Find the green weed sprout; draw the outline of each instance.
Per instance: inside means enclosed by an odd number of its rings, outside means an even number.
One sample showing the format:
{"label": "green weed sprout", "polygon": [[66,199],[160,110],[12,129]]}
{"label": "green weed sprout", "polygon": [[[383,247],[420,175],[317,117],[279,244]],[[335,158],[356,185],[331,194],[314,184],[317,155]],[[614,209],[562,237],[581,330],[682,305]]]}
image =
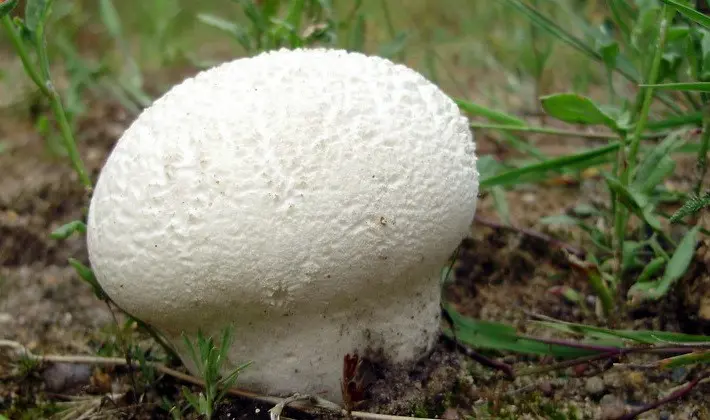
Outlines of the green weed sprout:
{"label": "green weed sprout", "polygon": [[[632,303],[662,298],[682,276],[691,264],[699,233],[708,233],[699,227],[691,227],[680,240],[671,236],[663,220],[674,223],[705,208],[710,200],[702,185],[707,169],[706,155],[710,148],[710,67],[702,58],[708,55],[708,44],[700,41],[710,36],[710,19],[684,2],[671,0],[632,3],[624,0],[607,1],[609,22],[599,27],[582,24],[581,35],[569,31],[527,2],[519,0],[505,0],[509,9],[526,17],[540,32],[601,65],[606,72],[610,103],[602,104],[577,93],[564,92],[539,97],[540,104],[546,116],[571,124],[588,127],[596,130],[568,130],[532,125],[514,116],[461,99],[457,102],[464,111],[489,121],[472,123],[473,128],[523,133],[530,132],[567,137],[595,138],[606,143],[571,155],[547,158],[529,145],[512,145],[531,158],[514,166],[482,161],[481,188],[495,193],[496,189],[549,180],[552,175],[579,179],[584,171],[593,168],[600,173],[608,189],[610,206],[593,216],[603,218],[606,226],[613,227],[608,233],[578,216],[568,214],[546,218],[542,223],[574,225],[585,231],[594,245],[584,261],[577,261],[575,266],[582,269],[598,296],[602,312],[609,318],[616,310],[623,295]],[[670,155],[679,153],[697,153],[697,176],[693,190],[684,193],[667,189],[663,184],[674,172],[676,164]],[[673,217],[658,209],[668,202],[686,202]],[[637,91],[628,94],[618,82],[633,83]],[[637,219],[642,228],[629,232],[631,218]],[[691,135],[699,136],[699,142],[689,141]]]}
{"label": "green weed sprout", "polygon": [[[18,4],[19,0],[5,0],[0,3],[0,23],[8,35],[16,52],[22,61],[25,71],[42,93],[49,100],[71,163],[85,189],[90,193],[93,185],[78,151],[73,132],[59,94],[52,81],[46,45],[45,30],[52,10],[53,0],[27,0],[24,19],[11,18],[10,13]],[[82,280],[89,284],[97,298],[109,303],[110,300],[96,280],[91,268],[70,257],[69,262]],[[83,221],[72,221],[55,230],[49,237],[59,240],[65,239],[76,233],[83,234],[87,231]],[[150,334],[163,348],[169,356],[176,357],[174,352],[164,339],[151,327],[128,314],[142,329]],[[32,59],[29,54],[34,51],[36,58]]]}
{"label": "green weed sprout", "polygon": [[211,336],[206,338],[199,330],[197,336],[196,347],[184,333],[183,340],[189,352],[190,357],[195,365],[197,371],[204,381],[204,391],[197,394],[191,392],[188,388],[183,386],[182,392],[191,407],[206,418],[210,420],[216,406],[223,398],[236,381],[240,372],[251,363],[242,364],[225,376],[221,375],[222,367],[226,360],[232,340],[231,329],[225,327],[218,348]]}
{"label": "green weed sprout", "polygon": [[[49,100],[51,108],[55,116],[62,139],[72,166],[76,172],[81,182],[87,190],[92,190],[92,182],[88,175],[78,151],[72,130],[67,118],[61,98],[52,81],[46,45],[45,32],[53,1],[49,0],[27,0],[24,20],[17,18],[12,19],[9,14],[18,5],[18,0],[4,0],[0,5],[0,23],[7,34],[28,75],[44,96]],[[35,52],[35,60],[30,55],[30,50]]]}

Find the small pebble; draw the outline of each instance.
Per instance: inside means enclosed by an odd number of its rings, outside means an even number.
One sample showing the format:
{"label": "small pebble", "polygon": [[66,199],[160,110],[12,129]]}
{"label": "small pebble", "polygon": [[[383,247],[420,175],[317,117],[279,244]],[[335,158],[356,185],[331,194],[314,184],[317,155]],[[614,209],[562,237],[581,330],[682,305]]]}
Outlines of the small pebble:
{"label": "small pebble", "polygon": [[550,381],[544,380],[540,382],[538,386],[540,391],[544,396],[549,397],[553,396],[554,394],[554,390]]}
{"label": "small pebble", "polygon": [[621,399],[617,397],[612,394],[606,394],[601,398],[600,403],[600,420],[609,420],[616,419],[620,417],[626,413],[626,408],[624,403]]}
{"label": "small pebble", "polygon": [[1,312],[0,315],[0,324],[8,324],[12,322],[13,321],[13,317],[9,313]]}
{"label": "small pebble", "polygon": [[632,390],[639,390],[644,388],[646,384],[646,378],[643,372],[637,371],[628,371],[624,378],[624,381],[627,387]]}
{"label": "small pebble", "polygon": [[459,420],[462,418],[461,417],[455,408],[447,408],[441,416],[441,419],[448,420]]}
{"label": "small pebble", "polygon": [[585,382],[585,390],[589,395],[594,396],[599,396],[603,394],[606,388],[603,380],[598,376],[588,378]]}
{"label": "small pebble", "polygon": [[55,393],[62,393],[82,387],[89,384],[92,374],[91,367],[88,365],[80,364],[56,363],[45,369],[42,375],[48,391]]}

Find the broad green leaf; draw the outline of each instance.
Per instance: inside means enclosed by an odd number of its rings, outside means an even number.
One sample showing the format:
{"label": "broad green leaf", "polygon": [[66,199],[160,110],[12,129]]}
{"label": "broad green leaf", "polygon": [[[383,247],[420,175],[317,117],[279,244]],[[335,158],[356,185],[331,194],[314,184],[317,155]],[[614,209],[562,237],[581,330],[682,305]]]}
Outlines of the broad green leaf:
{"label": "broad green leaf", "polygon": [[710,28],[710,18],[704,14],[687,5],[675,0],[660,0],[664,3],[668,5],[676,10],[685,16],[689,19],[707,28]]}
{"label": "broad green leaf", "polygon": [[511,170],[481,180],[481,188],[489,188],[497,185],[506,186],[526,183],[536,176],[537,178],[546,177],[548,171],[561,171],[565,169],[572,168],[578,169],[598,164],[600,159],[618,150],[619,142],[580,153],[547,160]]}
{"label": "broad green leaf", "polygon": [[571,123],[591,125],[605,125],[615,130],[618,130],[618,126],[615,120],[602,110],[598,105],[588,98],[574,93],[564,93],[545,96],[540,98],[542,106],[547,114],[559,120]]}
{"label": "broad green leaf", "polygon": [[678,245],[669,262],[667,263],[665,271],[662,277],[656,281],[651,282],[637,283],[632,286],[629,291],[629,295],[632,300],[656,300],[664,296],[670,289],[673,284],[685,274],[693,258],[697,241],[697,237],[700,227],[696,225],[687,233]]}
{"label": "broad green leaf", "polygon": [[684,275],[688,268],[694,256],[697,243],[697,235],[700,229],[700,226],[695,226],[687,233],[678,245],[666,267],[662,281],[666,289],[674,282]]}
{"label": "broad green leaf", "polygon": [[61,226],[55,230],[50,234],[50,238],[57,240],[62,240],[66,239],[76,232],[82,233],[86,233],[87,228],[84,222],[76,220],[78,221],[73,221]]}
{"label": "broad green leaf", "polygon": [[25,25],[31,32],[35,32],[39,27],[44,25],[49,15],[53,0],[27,0],[25,11]]}
{"label": "broad green leaf", "polygon": [[18,4],[18,0],[0,0],[0,19],[4,16],[9,14],[17,5]]}
{"label": "broad green leaf", "polygon": [[637,279],[637,283],[642,283],[650,281],[653,276],[665,265],[666,259],[662,257],[657,257],[649,262],[645,267]]}
{"label": "broad green leaf", "polygon": [[710,82],[681,82],[677,83],[655,84],[643,84],[639,86],[644,87],[652,87],[657,89],[661,89],[683,91],[691,91],[710,92]]}

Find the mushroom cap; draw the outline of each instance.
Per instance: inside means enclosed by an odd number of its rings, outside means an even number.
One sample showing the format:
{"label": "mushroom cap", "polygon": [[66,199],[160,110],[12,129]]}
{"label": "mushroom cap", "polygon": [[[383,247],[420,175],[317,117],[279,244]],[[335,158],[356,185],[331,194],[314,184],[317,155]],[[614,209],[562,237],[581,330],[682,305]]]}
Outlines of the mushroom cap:
{"label": "mushroom cap", "polygon": [[174,87],[139,116],[119,140],[103,168],[92,198],[88,219],[88,252],[97,280],[116,303],[131,314],[171,334],[208,328],[236,311],[244,324],[260,317],[306,313],[325,318],[331,308],[351,306],[365,291],[409,288],[396,282],[421,276],[431,284],[431,270],[441,266],[469,230],[476,208],[478,181],[474,143],[468,122],[451,99],[419,73],[381,58],[339,50],[301,49],[275,51],[231,61],[200,73]]}

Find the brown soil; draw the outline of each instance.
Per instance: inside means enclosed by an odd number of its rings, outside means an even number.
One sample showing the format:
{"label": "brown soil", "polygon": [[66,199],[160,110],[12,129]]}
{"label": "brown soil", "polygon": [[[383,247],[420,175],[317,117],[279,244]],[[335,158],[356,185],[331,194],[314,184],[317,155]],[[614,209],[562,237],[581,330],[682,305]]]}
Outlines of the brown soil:
{"label": "brown soil", "polygon": [[[87,263],[85,244],[80,236],[61,241],[49,239],[49,233],[62,224],[82,218],[88,198],[64,158],[50,155],[44,140],[31,128],[26,115],[15,115],[0,122],[0,139],[9,139],[7,150],[0,154],[0,327],[3,339],[19,341],[38,354],[84,354],[121,355],[118,337],[135,332],[116,325],[111,313],[66,263],[70,256]],[[427,416],[454,419],[469,415],[479,418],[612,418],[625,410],[662,397],[665,392],[686,382],[695,372],[692,368],[662,372],[613,368],[600,373],[602,365],[507,380],[501,373],[482,366],[442,340],[428,357],[411,369],[376,366],[376,379],[361,410],[392,414]],[[539,333],[529,326],[530,312],[570,321],[602,325],[592,311],[585,311],[549,291],[554,286],[569,285],[584,295],[592,309],[594,297],[586,283],[572,272],[562,253],[545,240],[525,235],[516,230],[490,227],[477,223],[473,225],[469,251],[462,254],[455,284],[447,290],[447,296],[459,311],[472,317],[509,323],[529,333]],[[0,358],[0,411],[13,418],[45,418],[56,401],[66,401],[69,395],[89,396],[98,407],[104,395],[119,394],[121,398],[106,399],[96,418],[171,418],[160,406],[160,396],[179,398],[179,383],[164,376],[138,400],[132,393],[134,376],[122,369],[90,369],[84,366],[52,365],[20,375],[8,358]],[[665,303],[618,317],[616,327],[708,332],[706,326],[687,314],[701,309],[702,291],[708,297],[708,247],[700,247],[697,264]],[[590,202],[591,192],[599,189],[598,181],[591,179],[580,185],[530,187],[507,193],[513,225],[560,236],[575,246],[581,239],[579,232],[547,229],[538,223],[541,217],[560,213],[578,204]],[[83,118],[78,128],[81,152],[94,177],[130,118],[114,105],[101,103],[91,107],[91,113]],[[704,397],[710,389],[705,383],[684,400],[666,405],[641,417],[649,419],[710,419],[710,411]],[[268,418],[269,405],[234,398],[219,407],[218,419],[247,419]],[[525,356],[488,354],[517,368],[538,366],[551,361]],[[507,154],[485,135],[478,136],[479,153]],[[484,197],[477,213],[483,220],[497,220],[491,197]],[[566,143],[570,149],[561,151],[553,140],[539,138],[537,143],[551,153],[564,153],[582,144]],[[321,416],[287,411],[291,418],[325,418]]]}

